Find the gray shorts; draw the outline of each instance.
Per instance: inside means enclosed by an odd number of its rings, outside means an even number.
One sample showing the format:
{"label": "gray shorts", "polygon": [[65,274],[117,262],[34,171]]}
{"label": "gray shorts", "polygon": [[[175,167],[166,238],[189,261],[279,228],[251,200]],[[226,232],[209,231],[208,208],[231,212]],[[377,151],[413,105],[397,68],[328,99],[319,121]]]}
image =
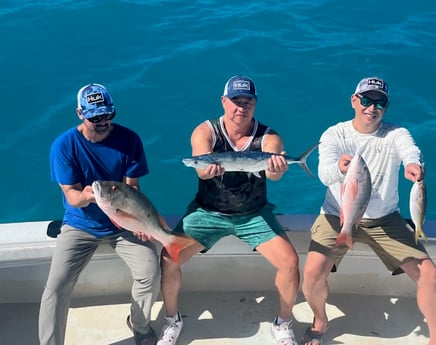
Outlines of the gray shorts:
{"label": "gray shorts", "polygon": [[260,210],[254,213],[248,215],[232,214],[225,214],[217,212],[213,212],[203,209],[194,202],[189,205],[188,210],[182,219],[176,226],[174,230],[175,233],[184,233],[192,237],[204,246],[206,251],[222,238],[226,236],[233,235],[239,238],[249,245],[253,251],[259,245],[266,242],[278,235],[284,235],[285,232],[273,213],[274,205],[269,203]]}
{"label": "gray shorts", "polygon": [[[391,214],[377,219],[362,219],[357,229],[353,229],[353,242],[361,242],[370,246],[387,268],[393,275],[403,273],[403,270],[399,267],[409,261],[416,259],[423,259],[429,257],[423,245],[419,241],[416,245],[413,229],[401,216],[397,211]],[[341,228],[339,217],[326,214],[322,214],[317,217],[312,227],[311,232],[312,239],[310,244],[309,251],[315,251],[331,257],[334,261],[334,266],[332,271],[335,271],[349,248],[344,245],[337,248],[335,246],[336,239]]]}

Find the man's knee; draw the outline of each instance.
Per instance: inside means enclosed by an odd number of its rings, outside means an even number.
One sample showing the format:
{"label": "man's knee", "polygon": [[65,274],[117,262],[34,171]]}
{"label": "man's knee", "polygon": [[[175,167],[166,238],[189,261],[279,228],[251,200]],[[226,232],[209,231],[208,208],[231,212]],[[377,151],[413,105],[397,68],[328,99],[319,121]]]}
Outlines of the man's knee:
{"label": "man's knee", "polygon": [[321,254],[315,253],[317,254],[312,254],[308,255],[304,268],[303,275],[303,286],[305,281],[307,283],[311,283],[314,281],[324,280],[327,279],[333,264],[330,259]]}
{"label": "man's knee", "polygon": [[420,280],[427,280],[431,285],[436,286],[436,267],[432,261],[431,259],[426,259],[422,261],[420,265]]}

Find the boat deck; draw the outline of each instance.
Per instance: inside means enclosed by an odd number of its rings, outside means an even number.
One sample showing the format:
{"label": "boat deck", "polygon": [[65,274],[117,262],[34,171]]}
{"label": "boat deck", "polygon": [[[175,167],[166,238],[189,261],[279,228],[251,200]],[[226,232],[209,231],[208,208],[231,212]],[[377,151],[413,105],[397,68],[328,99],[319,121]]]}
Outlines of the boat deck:
{"label": "boat deck", "polygon": [[[270,329],[270,323],[276,312],[277,299],[275,292],[187,292],[181,294],[180,309],[184,319],[184,328],[177,345],[211,345],[222,344],[231,345],[254,344],[259,345],[274,344]],[[428,334],[425,321],[417,308],[415,298],[391,298],[384,296],[369,296],[342,294],[332,294],[329,300],[328,313],[331,320],[327,344],[365,345],[374,344],[405,344],[424,345],[428,343]],[[128,296],[118,298],[81,300],[74,302],[70,310],[65,345],[134,345],[133,337],[125,322],[129,309]],[[20,304],[2,304],[0,311],[0,345],[38,345],[37,326],[38,303],[22,303]],[[294,310],[294,328],[297,338],[301,338],[306,327],[310,324],[312,316],[309,308],[300,295]],[[158,300],[154,305],[152,313],[153,319],[152,326],[156,332],[160,332],[163,315],[162,301]]]}
{"label": "boat deck", "polygon": [[[274,283],[275,271],[260,254],[253,252],[242,242],[231,237],[220,240],[207,254],[198,254],[183,266],[183,282],[180,300],[180,311],[184,318],[184,328],[177,344],[182,345],[242,344],[259,345],[274,344],[270,329],[278,304]],[[393,277],[369,248],[358,243],[342,262],[339,271],[329,276],[331,293],[328,303],[330,327],[325,344],[368,345],[384,344],[427,345],[429,340],[426,322],[418,309],[415,298],[416,286],[405,274]],[[28,223],[0,225],[2,236],[0,244],[0,345],[38,345],[38,316],[39,302],[48,273],[55,239],[47,237],[46,231],[50,222]],[[82,273],[74,291],[67,326],[66,345],[134,345],[132,334],[126,324],[126,318],[129,313],[129,295],[132,282],[129,271],[122,261],[109,246],[101,246]],[[310,237],[308,230],[314,218],[310,216],[279,216],[300,258],[300,271],[303,269]],[[294,317],[294,330],[298,340],[312,321],[313,315],[300,292],[293,311]],[[152,326],[159,335],[164,315],[163,303],[159,296],[152,309]],[[430,221],[427,226],[429,242],[426,246],[431,257],[436,261],[436,221]]]}

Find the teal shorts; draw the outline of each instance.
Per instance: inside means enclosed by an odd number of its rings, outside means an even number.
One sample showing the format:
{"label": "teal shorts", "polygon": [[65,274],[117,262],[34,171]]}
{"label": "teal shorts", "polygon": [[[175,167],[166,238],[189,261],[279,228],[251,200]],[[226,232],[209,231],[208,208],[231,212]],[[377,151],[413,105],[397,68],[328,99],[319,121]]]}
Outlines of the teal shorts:
{"label": "teal shorts", "polygon": [[194,201],[190,204],[186,213],[174,229],[174,233],[184,233],[192,237],[204,246],[206,251],[210,249],[216,243],[222,238],[230,235],[234,235],[249,245],[252,250],[261,244],[268,241],[276,236],[285,234],[285,231],[273,213],[275,206],[268,202],[262,209],[254,213],[248,215],[232,214],[225,214],[206,210],[202,208]]}

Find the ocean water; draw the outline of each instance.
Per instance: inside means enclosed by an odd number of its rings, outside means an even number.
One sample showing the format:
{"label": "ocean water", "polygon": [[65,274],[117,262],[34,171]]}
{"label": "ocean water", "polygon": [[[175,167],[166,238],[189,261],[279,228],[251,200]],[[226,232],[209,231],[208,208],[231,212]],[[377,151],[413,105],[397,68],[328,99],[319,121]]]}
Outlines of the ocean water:
{"label": "ocean water", "polygon": [[[220,98],[225,81],[234,74],[247,74],[256,81],[259,97],[256,118],[276,129],[283,137],[287,153],[295,157],[317,141],[327,126],[353,117],[349,98],[359,80],[364,76],[378,75],[386,79],[390,85],[393,98],[384,119],[404,125],[411,131],[425,158],[427,173],[426,180],[429,197],[428,219],[436,219],[436,186],[435,159],[436,99],[434,94],[436,75],[436,2],[427,0],[407,1],[396,0],[351,2],[342,0],[225,2],[208,0],[177,1],[113,0],[98,1],[68,0],[3,0],[0,5],[0,92],[2,119],[0,134],[1,182],[0,223],[60,219],[63,213],[60,188],[50,180],[48,156],[51,142],[62,132],[80,123],[74,111],[77,90],[88,82],[104,83],[111,92],[117,107],[116,121],[136,130],[143,139],[151,173],[141,180],[141,186],[162,214],[181,214],[195,193],[197,182],[194,170],[183,165],[181,159],[190,155],[190,133],[203,120],[221,115]],[[281,181],[269,183],[269,199],[277,205],[277,213],[318,213],[326,189],[319,180],[310,178],[295,164]],[[408,216],[408,197],[411,183],[402,177],[399,189],[403,216]],[[307,160],[313,172],[317,170],[317,152]]]}

